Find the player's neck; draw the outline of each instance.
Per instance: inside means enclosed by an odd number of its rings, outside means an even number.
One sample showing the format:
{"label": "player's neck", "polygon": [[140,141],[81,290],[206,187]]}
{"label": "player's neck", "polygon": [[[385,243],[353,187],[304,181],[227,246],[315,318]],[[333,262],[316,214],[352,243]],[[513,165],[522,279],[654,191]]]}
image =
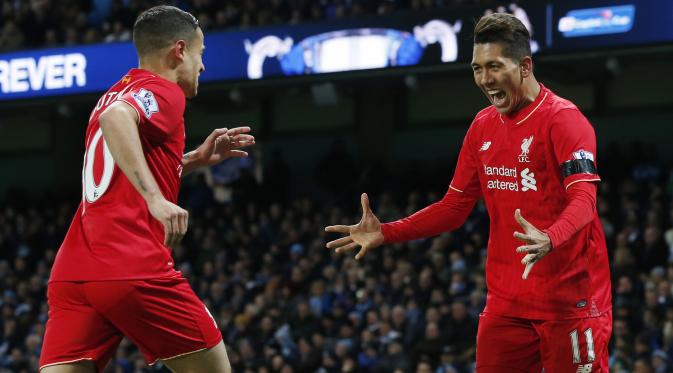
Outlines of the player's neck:
{"label": "player's neck", "polygon": [[141,60],[139,63],[139,68],[148,71],[161,77],[172,82],[177,83],[177,71],[164,64],[162,60],[152,60],[154,61]]}
{"label": "player's neck", "polygon": [[527,81],[524,86],[524,93],[526,101],[530,104],[536,100],[539,95],[541,90],[541,86],[532,74]]}
{"label": "player's neck", "polygon": [[512,117],[535,101],[539,95],[541,90],[540,85],[532,74],[529,78],[527,78],[522,87],[522,98],[517,108],[507,115]]}

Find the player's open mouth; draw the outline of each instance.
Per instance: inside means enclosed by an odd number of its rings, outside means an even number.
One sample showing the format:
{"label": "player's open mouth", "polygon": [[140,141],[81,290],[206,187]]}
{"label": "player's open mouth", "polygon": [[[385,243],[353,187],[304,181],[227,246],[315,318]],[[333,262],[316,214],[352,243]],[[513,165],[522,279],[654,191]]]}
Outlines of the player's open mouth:
{"label": "player's open mouth", "polygon": [[504,91],[500,90],[488,90],[487,92],[495,106],[501,106],[505,103],[506,94]]}

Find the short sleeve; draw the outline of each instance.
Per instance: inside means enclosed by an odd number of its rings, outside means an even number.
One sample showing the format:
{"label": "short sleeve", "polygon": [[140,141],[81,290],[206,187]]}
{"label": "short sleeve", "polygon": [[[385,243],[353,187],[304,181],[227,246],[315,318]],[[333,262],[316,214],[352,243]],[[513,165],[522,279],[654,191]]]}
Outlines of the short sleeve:
{"label": "short sleeve", "polygon": [[167,138],[171,134],[179,128],[185,105],[184,96],[179,95],[173,88],[157,82],[147,82],[149,83],[139,85],[126,93],[119,99],[124,102],[130,105],[138,112],[139,120],[139,130],[152,140],[160,142]]}
{"label": "short sleeve", "polygon": [[482,193],[478,175],[478,161],[475,154],[472,138],[474,124],[468,131],[464,139],[459,155],[453,178],[450,185],[450,188],[457,191],[476,198],[481,198]]}
{"label": "short sleeve", "polygon": [[551,139],[555,156],[561,173],[563,184],[566,189],[571,185],[581,181],[596,182],[600,181],[596,165],[596,139],[594,129],[584,115],[578,109],[565,109],[558,112],[552,119],[551,134]]}

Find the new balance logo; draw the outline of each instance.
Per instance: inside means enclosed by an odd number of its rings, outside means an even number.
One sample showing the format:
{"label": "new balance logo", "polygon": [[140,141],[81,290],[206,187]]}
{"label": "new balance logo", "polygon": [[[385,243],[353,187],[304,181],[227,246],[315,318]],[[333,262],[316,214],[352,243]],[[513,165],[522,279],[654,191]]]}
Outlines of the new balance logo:
{"label": "new balance logo", "polygon": [[536,183],[537,183],[536,179],[534,177],[534,173],[532,172],[527,168],[525,168],[525,169],[521,171],[521,177],[522,191],[526,191],[531,190],[537,191]]}
{"label": "new balance logo", "polygon": [[491,141],[488,141],[484,142],[479,150],[480,151],[484,151],[488,150],[491,144]]}
{"label": "new balance logo", "polygon": [[576,373],[591,373],[592,371],[592,365],[590,362],[589,364],[579,365],[577,369]]}

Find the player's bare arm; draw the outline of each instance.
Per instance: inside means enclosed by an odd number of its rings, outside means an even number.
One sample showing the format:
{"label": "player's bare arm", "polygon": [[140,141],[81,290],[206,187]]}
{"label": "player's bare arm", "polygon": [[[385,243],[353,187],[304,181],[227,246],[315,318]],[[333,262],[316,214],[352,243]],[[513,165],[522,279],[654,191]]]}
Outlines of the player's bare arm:
{"label": "player's bare arm", "polygon": [[522,278],[526,280],[534,264],[548,254],[552,248],[551,240],[547,234],[538,229],[524,218],[521,214],[520,209],[516,209],[514,215],[515,219],[521,226],[524,230],[525,233],[515,232],[513,236],[527,244],[520,246],[516,249],[516,253],[526,253],[521,262],[525,267]]}
{"label": "player's bare arm", "polygon": [[361,202],[363,214],[361,219],[356,225],[337,225],[325,227],[325,231],[329,232],[347,234],[347,236],[331,241],[326,244],[326,248],[333,249],[337,253],[349,251],[359,246],[362,247],[354,258],[358,260],[362,259],[368,251],[383,244],[384,238],[379,220],[372,211],[369,205],[368,195],[364,192],[361,196]]}
{"label": "player's bare arm", "polygon": [[140,138],[137,125],[138,121],[137,112],[125,102],[115,102],[99,116],[100,127],[111,154],[115,162],[147,203],[150,213],[163,225],[165,234],[164,245],[171,247],[179,243],[187,231],[188,221],[188,212],[165,199],[160,190],[143,154]]}
{"label": "player's bare arm", "polygon": [[224,128],[215,129],[197,149],[183,155],[183,176],[200,167],[212,165],[219,163],[228,158],[241,157],[249,156],[247,152],[240,149],[256,144],[254,136],[249,134],[252,129],[248,126],[231,128],[230,129]]}

